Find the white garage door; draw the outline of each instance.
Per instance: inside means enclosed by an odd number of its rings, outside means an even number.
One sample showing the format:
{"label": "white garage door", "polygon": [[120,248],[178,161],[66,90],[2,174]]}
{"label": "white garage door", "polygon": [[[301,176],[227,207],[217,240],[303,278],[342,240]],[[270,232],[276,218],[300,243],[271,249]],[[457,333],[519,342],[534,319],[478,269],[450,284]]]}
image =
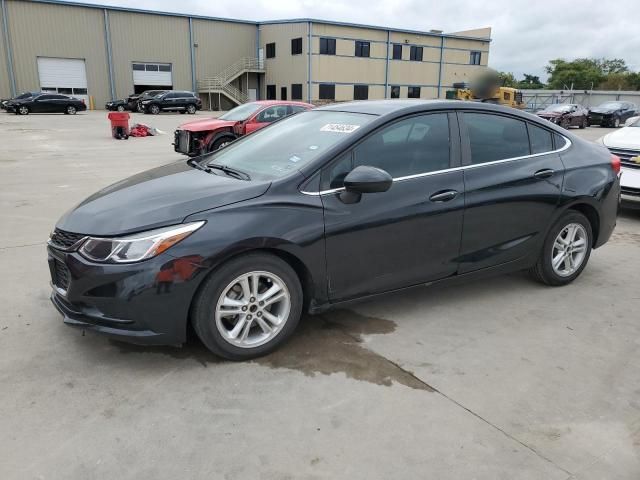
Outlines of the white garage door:
{"label": "white garage door", "polygon": [[172,88],[172,71],[171,64],[155,63],[132,63],[134,85],[145,86],[152,86],[168,88]]}
{"label": "white garage door", "polygon": [[38,57],[37,60],[40,84],[42,91],[55,92],[62,94],[70,95],[83,100],[88,104],[88,97],[87,82],[85,62],[83,59],[75,59],[44,57]]}

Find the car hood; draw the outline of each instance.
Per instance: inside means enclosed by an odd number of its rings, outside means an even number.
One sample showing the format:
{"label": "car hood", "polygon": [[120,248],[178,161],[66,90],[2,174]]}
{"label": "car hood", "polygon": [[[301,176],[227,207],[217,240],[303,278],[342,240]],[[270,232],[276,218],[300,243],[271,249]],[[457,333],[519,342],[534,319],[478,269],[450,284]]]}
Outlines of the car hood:
{"label": "car hood", "polygon": [[601,108],[596,107],[596,108],[589,109],[591,113],[606,114],[610,114],[615,112],[616,110],[613,109]]}
{"label": "car hood", "polygon": [[193,132],[208,131],[224,128],[232,127],[238,123],[238,121],[234,121],[222,120],[214,118],[208,118],[185,123],[178,127],[179,130],[185,130]]}
{"label": "car hood", "polygon": [[270,181],[245,181],[202,171],[192,167],[183,160],[143,172],[116,183],[92,195],[64,215],[55,227],[70,232],[99,236],[116,236],[181,223],[185,217],[200,211],[217,208],[263,195],[269,189]]}
{"label": "car hood", "polygon": [[614,132],[607,134],[602,140],[605,146],[612,148],[616,148],[636,150],[640,150],[640,127],[624,127]]}
{"label": "car hood", "polygon": [[538,116],[545,117],[558,117],[563,115],[565,113],[553,112],[545,111],[541,111],[537,113]]}

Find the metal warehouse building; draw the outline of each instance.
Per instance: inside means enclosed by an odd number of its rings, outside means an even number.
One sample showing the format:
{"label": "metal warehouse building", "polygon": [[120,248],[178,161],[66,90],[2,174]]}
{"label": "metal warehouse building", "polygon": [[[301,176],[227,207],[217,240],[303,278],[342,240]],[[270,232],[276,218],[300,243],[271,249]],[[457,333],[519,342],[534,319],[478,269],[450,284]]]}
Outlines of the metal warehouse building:
{"label": "metal warehouse building", "polygon": [[0,0],[2,33],[0,51],[0,97],[10,97],[22,91],[39,90],[69,94],[86,99],[92,96],[98,109],[107,101],[150,89],[192,90],[199,93],[206,109],[225,109],[252,99],[297,99],[315,102],[391,98],[442,98],[453,83],[466,81],[488,62],[491,28],[445,34],[439,31],[424,32],[310,19],[256,22],[55,1]]}

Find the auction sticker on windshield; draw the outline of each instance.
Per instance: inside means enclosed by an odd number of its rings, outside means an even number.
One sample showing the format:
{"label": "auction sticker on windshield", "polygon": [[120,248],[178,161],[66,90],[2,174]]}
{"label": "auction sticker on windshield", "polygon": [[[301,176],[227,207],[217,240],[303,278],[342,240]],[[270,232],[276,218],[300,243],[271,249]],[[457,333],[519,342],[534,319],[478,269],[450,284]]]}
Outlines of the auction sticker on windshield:
{"label": "auction sticker on windshield", "polygon": [[333,124],[327,124],[321,127],[320,131],[326,132],[345,133],[352,133],[360,127],[359,125],[341,124],[331,123]]}

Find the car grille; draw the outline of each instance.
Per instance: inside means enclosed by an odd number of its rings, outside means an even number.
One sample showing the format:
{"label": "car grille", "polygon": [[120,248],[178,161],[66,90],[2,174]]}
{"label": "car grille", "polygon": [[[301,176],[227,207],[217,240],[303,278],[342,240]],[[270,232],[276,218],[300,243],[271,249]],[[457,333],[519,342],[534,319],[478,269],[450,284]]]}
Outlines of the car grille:
{"label": "car grille", "polygon": [[62,250],[68,250],[76,244],[80,240],[85,237],[85,235],[63,231],[63,230],[56,229],[52,235],[50,239],[49,244],[53,247]]}
{"label": "car grille", "polygon": [[637,196],[640,197],[640,188],[636,188],[623,186],[621,188],[621,193],[625,195],[633,196]]}
{"label": "car grille", "polygon": [[190,146],[191,141],[190,136],[190,132],[185,130],[177,130],[175,136],[175,143],[176,151],[186,154],[189,154],[191,149]]}
{"label": "car grille", "polygon": [[623,166],[631,168],[640,169],[640,164],[630,159],[636,157],[640,157],[640,150],[621,149],[615,148],[609,148],[609,151],[613,154],[619,157]]}
{"label": "car grille", "polygon": [[53,284],[58,288],[66,292],[68,289],[71,277],[69,270],[65,264],[61,261],[57,259],[53,259],[53,269],[52,276]]}

